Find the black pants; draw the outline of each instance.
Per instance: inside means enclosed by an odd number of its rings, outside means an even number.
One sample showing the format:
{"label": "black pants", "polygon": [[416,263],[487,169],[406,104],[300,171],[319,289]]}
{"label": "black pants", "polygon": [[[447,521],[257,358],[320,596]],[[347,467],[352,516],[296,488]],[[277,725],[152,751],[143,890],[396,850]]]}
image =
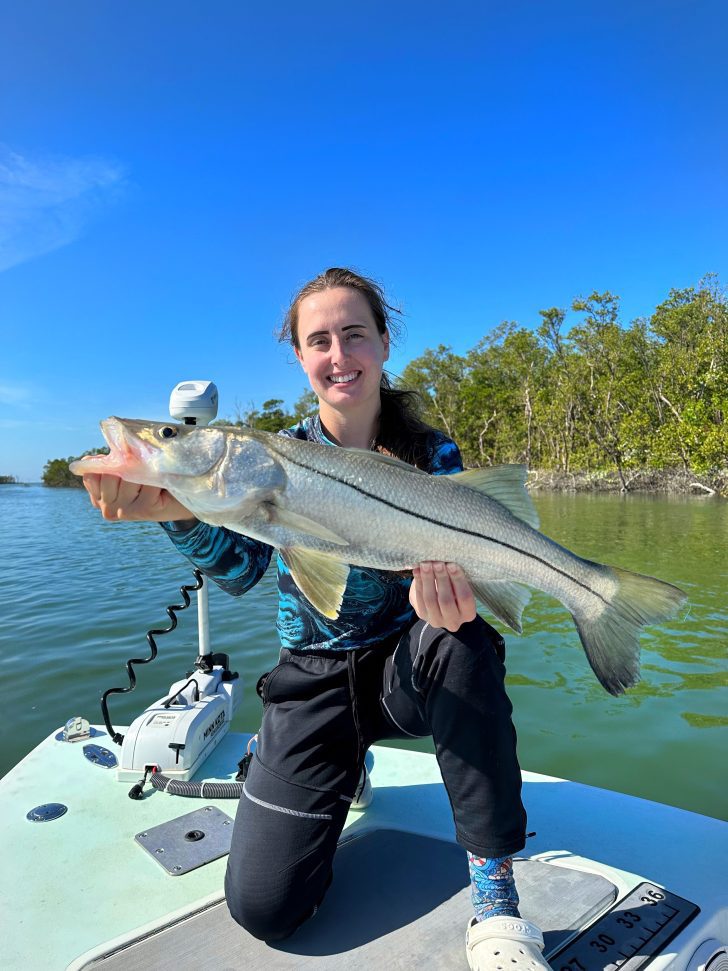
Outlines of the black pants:
{"label": "black pants", "polygon": [[313,913],[330,883],[333,858],[369,744],[382,739],[433,736],[436,755],[452,808],[458,842],[477,856],[510,856],[524,847],[526,816],[520,799],[521,781],[510,702],[504,689],[503,638],[479,617],[453,634],[420,621],[403,635],[372,648],[345,652],[281,652],[281,663],[266,677],[261,691],[264,713],[257,747],[239,803],[225,881],[227,903],[234,920],[263,941],[285,938]]}

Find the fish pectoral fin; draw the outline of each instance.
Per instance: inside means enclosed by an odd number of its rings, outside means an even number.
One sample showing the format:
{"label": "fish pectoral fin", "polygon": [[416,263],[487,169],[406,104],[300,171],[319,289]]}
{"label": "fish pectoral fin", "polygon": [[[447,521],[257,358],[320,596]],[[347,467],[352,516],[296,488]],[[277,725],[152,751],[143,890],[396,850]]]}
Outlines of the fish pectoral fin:
{"label": "fish pectoral fin", "polygon": [[488,580],[470,581],[476,598],[483,602],[495,617],[507,625],[518,634],[522,633],[522,625],[521,621],[522,613],[531,596],[530,590],[522,585],[512,581],[487,579]]}
{"label": "fish pectoral fin", "polygon": [[480,492],[497,501],[510,511],[512,515],[536,529],[539,525],[538,515],[531,498],[525,487],[527,467],[521,464],[506,464],[496,466],[472,469],[450,475],[449,479],[462,485]]}
{"label": "fish pectoral fin", "polygon": [[281,558],[291,574],[295,583],[317,611],[330,619],[336,619],[339,613],[349,573],[349,565],[325,553],[300,547],[290,547],[280,550]]}
{"label": "fish pectoral fin", "polygon": [[274,503],[268,503],[265,510],[270,522],[274,522],[297,532],[302,532],[324,541],[341,546],[348,546],[349,542],[321,524],[305,516],[279,506]]}

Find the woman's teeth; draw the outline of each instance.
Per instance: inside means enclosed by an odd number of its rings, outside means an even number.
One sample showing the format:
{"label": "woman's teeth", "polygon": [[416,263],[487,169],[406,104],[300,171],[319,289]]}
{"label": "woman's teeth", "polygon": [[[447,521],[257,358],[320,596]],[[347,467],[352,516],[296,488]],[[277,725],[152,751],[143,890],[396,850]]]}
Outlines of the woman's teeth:
{"label": "woman's teeth", "polygon": [[352,381],[358,377],[359,372],[354,372],[346,375],[338,376],[333,375],[328,378],[334,383],[348,383]]}

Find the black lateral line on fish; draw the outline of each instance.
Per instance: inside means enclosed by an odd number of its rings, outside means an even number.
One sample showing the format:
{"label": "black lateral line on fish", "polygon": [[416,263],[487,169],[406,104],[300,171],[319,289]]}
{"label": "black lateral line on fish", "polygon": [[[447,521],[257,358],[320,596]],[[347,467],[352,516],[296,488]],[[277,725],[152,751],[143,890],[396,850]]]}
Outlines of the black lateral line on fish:
{"label": "black lateral line on fish", "polygon": [[[329,473],[308,465],[281,452],[277,452],[284,460],[300,467],[350,488],[362,495],[379,502],[397,511],[440,527],[445,527],[452,530],[472,537],[486,540],[521,555],[527,556],[579,586],[599,599],[608,607],[609,601],[586,584],[536,555],[521,549],[499,539],[433,519],[421,514],[412,512],[362,488],[352,483],[346,482]],[[271,447],[272,452],[277,450]]]}

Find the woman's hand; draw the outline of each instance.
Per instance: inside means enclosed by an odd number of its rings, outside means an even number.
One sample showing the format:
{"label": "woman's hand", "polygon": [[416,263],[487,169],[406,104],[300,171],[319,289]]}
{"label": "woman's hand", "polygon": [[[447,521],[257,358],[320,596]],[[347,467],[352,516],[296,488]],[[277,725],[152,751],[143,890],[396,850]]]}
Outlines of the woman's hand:
{"label": "woman's hand", "polygon": [[409,599],[417,615],[434,627],[440,627],[455,633],[463,623],[472,621],[476,615],[476,604],[472,589],[461,567],[454,563],[446,563],[439,561],[424,561],[413,569],[413,582],[410,588]]}
{"label": "woman's hand", "polygon": [[190,526],[197,522],[192,513],[165,490],[152,486],[144,486],[128,482],[113,474],[85,473],[83,477],[83,484],[89,494],[92,505],[101,511],[103,517],[108,520],[139,521],[189,521]]}

